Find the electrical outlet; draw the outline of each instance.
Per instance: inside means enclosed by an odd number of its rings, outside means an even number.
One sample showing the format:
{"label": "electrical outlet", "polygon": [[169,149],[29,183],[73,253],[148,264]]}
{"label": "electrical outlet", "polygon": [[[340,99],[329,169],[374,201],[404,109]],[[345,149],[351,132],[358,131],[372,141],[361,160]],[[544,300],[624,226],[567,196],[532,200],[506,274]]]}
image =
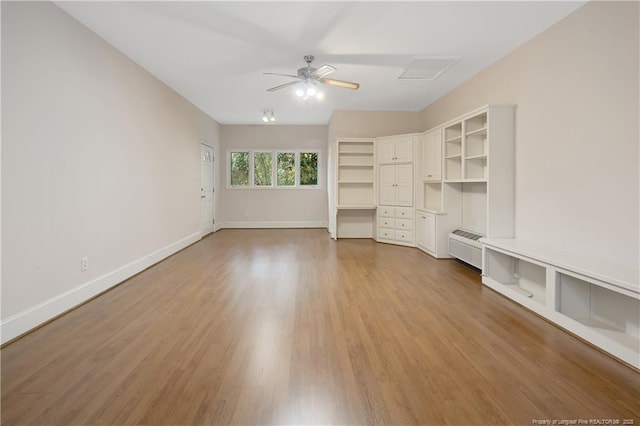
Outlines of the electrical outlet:
{"label": "electrical outlet", "polygon": [[81,259],[81,272],[83,272],[87,270],[88,268],[88,257],[84,257],[82,258]]}

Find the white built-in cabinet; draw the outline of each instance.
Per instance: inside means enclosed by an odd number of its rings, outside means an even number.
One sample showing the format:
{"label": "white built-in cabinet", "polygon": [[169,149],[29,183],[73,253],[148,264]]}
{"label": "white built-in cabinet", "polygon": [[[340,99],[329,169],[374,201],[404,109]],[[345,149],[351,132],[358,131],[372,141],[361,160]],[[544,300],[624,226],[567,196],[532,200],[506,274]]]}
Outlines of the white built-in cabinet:
{"label": "white built-in cabinet", "polygon": [[378,226],[377,235],[378,241],[403,245],[414,246],[414,213],[412,207],[386,206],[379,206],[377,210],[378,214],[377,222]]}
{"label": "white built-in cabinet", "polygon": [[416,247],[437,258],[449,257],[449,234],[456,228],[482,235],[482,283],[636,368],[640,368],[640,274],[638,269],[589,258],[514,239],[514,167],[515,107],[490,105],[471,112],[418,135],[392,136],[374,139],[339,139],[335,148],[335,199],[338,235],[348,237],[373,237],[376,241]]}
{"label": "white built-in cabinet", "polygon": [[515,106],[485,106],[434,128],[421,135],[419,147],[420,173],[416,173],[419,179],[415,187],[416,216],[419,220],[422,214],[434,216],[435,228],[435,245],[417,245],[424,251],[436,257],[450,257],[448,235],[455,229],[461,229],[477,234],[494,238],[508,238],[513,236],[514,224],[514,162]]}
{"label": "white built-in cabinet", "polygon": [[589,258],[533,243],[512,239],[483,239],[483,275],[482,280],[484,284],[636,368],[640,368],[640,275],[638,269],[616,264],[600,259]]}
{"label": "white built-in cabinet", "polygon": [[393,164],[391,165],[379,165],[379,205],[405,206],[413,206],[413,164]]}
{"label": "white built-in cabinet", "polygon": [[376,138],[376,158],[378,174],[378,189],[377,228],[376,233],[377,241],[396,244],[415,246],[414,217],[413,204],[414,192],[414,163],[415,135],[402,135],[398,136]]}
{"label": "white built-in cabinet", "polygon": [[442,180],[441,172],[442,162],[441,150],[442,148],[442,132],[440,128],[438,128],[424,133],[418,137],[421,154],[421,159],[422,181],[433,181],[437,182]]}
{"label": "white built-in cabinet", "polygon": [[377,138],[376,141],[377,160],[379,164],[400,163],[405,163],[412,162],[414,157],[414,148],[413,135],[402,135],[398,136],[394,136]]}

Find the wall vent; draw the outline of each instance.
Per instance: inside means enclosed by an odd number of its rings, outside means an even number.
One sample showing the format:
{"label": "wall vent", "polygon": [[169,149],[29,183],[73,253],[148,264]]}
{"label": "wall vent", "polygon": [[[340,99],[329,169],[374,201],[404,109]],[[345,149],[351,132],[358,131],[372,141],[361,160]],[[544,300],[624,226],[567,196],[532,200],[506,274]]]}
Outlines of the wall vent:
{"label": "wall vent", "polygon": [[459,259],[479,269],[482,269],[482,245],[478,240],[484,236],[475,233],[460,229],[456,229],[449,234],[449,254],[454,257]]}

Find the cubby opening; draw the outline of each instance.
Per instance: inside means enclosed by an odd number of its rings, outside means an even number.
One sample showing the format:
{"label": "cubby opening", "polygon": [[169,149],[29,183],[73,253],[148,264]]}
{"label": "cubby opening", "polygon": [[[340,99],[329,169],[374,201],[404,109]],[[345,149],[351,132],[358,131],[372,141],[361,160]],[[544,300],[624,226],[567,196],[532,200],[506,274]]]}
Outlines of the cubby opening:
{"label": "cubby opening", "polygon": [[490,249],[486,249],[485,256],[485,274],[494,281],[505,286],[510,288],[524,297],[543,305],[546,303],[546,268],[537,264]]}
{"label": "cubby opening", "polygon": [[482,129],[486,129],[487,125],[487,112],[483,113],[465,120],[465,130],[466,134],[474,132],[481,131]]}
{"label": "cubby opening", "polygon": [[355,183],[351,184],[340,184],[338,188],[338,207],[345,206],[372,206],[374,198],[373,189],[373,185],[370,183]]}
{"label": "cubby opening", "polygon": [[459,155],[458,157],[454,158],[446,158],[445,163],[445,179],[450,180],[460,180],[462,176],[461,175],[461,159]]}
{"label": "cubby opening", "polygon": [[373,227],[375,222],[374,218],[375,214],[375,210],[361,210],[355,209],[353,210],[339,210],[337,214],[337,234],[338,238],[371,238],[373,235]]}
{"label": "cubby opening", "polygon": [[465,160],[465,179],[487,179],[487,161],[486,157],[475,157],[473,158],[469,158]]}
{"label": "cubby opening", "polygon": [[451,141],[456,139],[460,139],[462,135],[462,123],[455,123],[457,124],[445,128],[444,135],[445,141]]}
{"label": "cubby opening", "polygon": [[438,182],[433,183],[424,183],[424,208],[428,210],[435,211],[442,211],[442,184]]}
{"label": "cubby opening", "polygon": [[367,154],[357,153],[345,154],[343,153],[339,155],[339,166],[350,166],[373,167],[373,156]]}
{"label": "cubby opening", "polygon": [[608,289],[571,275],[556,271],[555,277],[556,281],[556,311],[582,324],[591,330],[633,350],[638,351],[640,344],[640,300]]}
{"label": "cubby opening", "polygon": [[373,167],[340,167],[338,170],[338,182],[373,182],[374,180]]}
{"label": "cubby opening", "polygon": [[339,145],[339,154],[352,154],[359,153],[371,155],[373,154],[373,144],[370,142],[351,142],[341,141]]}
{"label": "cubby opening", "polygon": [[466,141],[465,154],[467,158],[472,158],[482,156],[486,156],[487,152],[487,137],[486,128],[478,132],[467,136]]}
{"label": "cubby opening", "polygon": [[487,225],[487,185],[483,182],[466,182],[459,184],[461,201],[461,226],[465,229],[482,235],[486,235]]}

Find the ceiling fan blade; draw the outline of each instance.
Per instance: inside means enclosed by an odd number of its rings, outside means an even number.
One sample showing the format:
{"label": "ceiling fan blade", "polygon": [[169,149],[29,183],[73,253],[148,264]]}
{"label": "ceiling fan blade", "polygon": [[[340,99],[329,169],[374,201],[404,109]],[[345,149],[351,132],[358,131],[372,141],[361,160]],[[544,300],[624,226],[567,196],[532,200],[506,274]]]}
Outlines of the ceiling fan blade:
{"label": "ceiling fan blade", "polygon": [[271,92],[286,88],[300,83],[299,81],[295,81],[287,83],[277,86],[267,89],[268,92]]}
{"label": "ceiling fan blade", "polygon": [[303,78],[297,75],[284,74],[278,73],[265,72],[262,74],[267,75],[273,75],[289,77],[294,78],[300,79]]}
{"label": "ceiling fan blade", "polygon": [[321,83],[329,85],[344,88],[355,90],[359,89],[360,85],[360,84],[352,82],[332,79],[323,78],[319,80]]}
{"label": "ceiling fan blade", "polygon": [[326,64],[322,65],[322,66],[311,73],[311,76],[318,79],[322,78],[337,70],[336,68],[330,65]]}

